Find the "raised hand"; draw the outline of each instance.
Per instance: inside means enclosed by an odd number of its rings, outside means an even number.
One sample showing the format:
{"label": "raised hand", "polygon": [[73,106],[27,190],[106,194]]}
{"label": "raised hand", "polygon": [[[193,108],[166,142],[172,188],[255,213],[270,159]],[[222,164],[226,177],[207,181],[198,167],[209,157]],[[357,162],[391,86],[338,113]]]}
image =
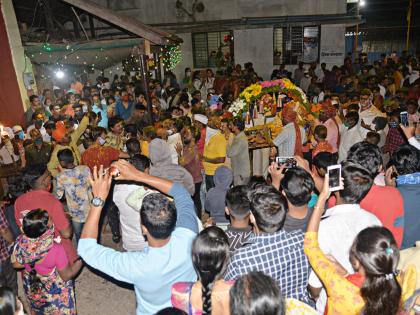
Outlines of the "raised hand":
{"label": "raised hand", "polygon": [[93,196],[101,198],[102,200],[106,200],[107,197],[111,186],[111,183],[112,179],[109,173],[110,172],[104,172],[104,168],[101,164],[99,170],[96,165],[93,170],[93,174],[89,177],[89,181],[91,185],[92,189]]}

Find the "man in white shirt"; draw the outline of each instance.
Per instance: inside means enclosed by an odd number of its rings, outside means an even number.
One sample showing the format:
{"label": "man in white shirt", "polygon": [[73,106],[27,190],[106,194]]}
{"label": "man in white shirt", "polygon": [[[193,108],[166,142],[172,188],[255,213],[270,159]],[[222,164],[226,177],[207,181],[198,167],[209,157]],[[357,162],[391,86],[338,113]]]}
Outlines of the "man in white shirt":
{"label": "man in white shirt", "polygon": [[364,136],[360,126],[358,122],[359,122],[359,115],[356,111],[351,111],[346,114],[344,124],[340,125],[340,135],[339,158],[339,162],[344,161],[347,157],[348,151],[352,145],[356,143],[364,140]]}
{"label": "man in white shirt", "polygon": [[374,127],[373,122],[374,118],[379,117],[386,117],[386,114],[381,112],[379,109],[374,106],[373,107],[372,99],[373,101],[373,96],[372,92],[368,89],[363,89],[360,94],[360,100],[359,104],[360,108],[359,112],[360,120],[363,121],[366,125]]}
{"label": "man in white shirt", "polygon": [[[302,146],[306,141],[306,136],[305,132],[303,128],[297,125],[296,118],[297,120],[297,114],[293,105],[286,104],[283,108],[282,113],[282,122],[283,126],[284,126],[282,130],[273,141],[277,148],[277,156],[290,157],[296,155],[302,156]],[[299,130],[299,133],[296,131]]]}
{"label": "man in white shirt", "polygon": [[[142,200],[146,195],[147,190],[144,187],[134,183],[126,182],[117,182],[114,187],[113,200],[119,211],[121,228],[122,244],[125,251],[142,251],[147,246],[147,242],[144,237],[141,228],[140,209],[142,204]],[[149,174],[150,161],[148,158],[139,154],[136,154],[131,158],[130,162],[139,170],[145,173]],[[135,206],[130,200],[135,193]],[[140,190],[142,193],[142,197],[140,201]]]}
{"label": "man in white shirt", "polygon": [[[349,260],[349,251],[355,238],[359,232],[368,227],[373,226],[382,226],[380,220],[374,215],[360,208],[359,204],[369,191],[373,183],[371,175],[368,171],[359,165],[349,162],[345,162],[342,167],[343,189],[334,193],[336,200],[336,204],[334,207],[327,209],[321,221],[318,234],[318,239],[321,250],[327,255],[331,256],[346,269],[349,273],[353,273],[354,271]],[[309,286],[313,297],[317,298],[317,310],[323,313],[326,303],[326,297],[325,290],[322,290],[322,284],[314,272],[312,271],[309,278]]]}

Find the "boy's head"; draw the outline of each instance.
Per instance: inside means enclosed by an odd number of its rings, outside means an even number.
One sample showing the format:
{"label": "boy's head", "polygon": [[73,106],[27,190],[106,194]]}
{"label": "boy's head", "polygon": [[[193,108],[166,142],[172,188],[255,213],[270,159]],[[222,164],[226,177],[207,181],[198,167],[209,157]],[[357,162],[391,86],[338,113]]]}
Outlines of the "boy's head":
{"label": "boy's head", "polygon": [[327,170],[328,166],[335,165],[337,164],[338,158],[337,154],[326,152],[319,152],[313,159],[313,164],[315,167],[317,172],[320,177],[325,177]]}
{"label": "boy's head", "polygon": [[348,153],[347,160],[357,164],[367,169],[372,175],[373,180],[377,176],[382,169],[383,162],[381,153],[379,149],[376,145],[366,142],[359,142],[350,147]]}
{"label": "boy's head", "polygon": [[372,173],[365,168],[361,166],[350,161],[342,163],[342,176],[344,185],[343,189],[336,192],[335,194],[341,204],[359,204],[363,198],[367,195],[373,183]]}
{"label": "boy's head", "polygon": [[150,142],[154,139],[157,138],[157,134],[156,129],[152,126],[147,126],[143,128],[143,137],[146,141]]}
{"label": "boy's head", "polygon": [[248,220],[250,213],[250,203],[247,195],[248,191],[248,187],[244,185],[241,185],[230,188],[227,192],[226,197],[226,206],[225,211],[227,215],[230,215],[231,219],[238,220]]}
{"label": "boy's head", "polygon": [[57,154],[57,157],[61,167],[66,168],[73,165],[74,163],[74,159],[72,151],[69,149],[62,149],[64,150],[60,150]]}
{"label": "boy's head", "polygon": [[380,136],[377,132],[371,131],[367,133],[365,140],[365,142],[375,145],[378,145],[380,141]]}
{"label": "boy's head", "polygon": [[327,137],[327,128],[323,125],[319,125],[315,127],[314,131],[314,135],[315,139],[318,143],[324,141]]}
{"label": "boy's head", "polygon": [[150,159],[147,157],[138,153],[131,156],[130,161],[131,164],[135,166],[136,169],[146,173],[149,173],[150,163]]}
{"label": "boy's head", "polygon": [[282,192],[290,204],[294,206],[299,207],[304,205],[308,203],[311,198],[311,193],[313,192],[315,185],[311,175],[306,171],[299,167],[288,169],[285,173],[281,183]]}
{"label": "boy's head", "polygon": [[135,138],[129,138],[126,143],[127,152],[131,158],[133,156],[136,154],[140,153],[140,142]]}
{"label": "boy's head", "polygon": [[280,192],[272,186],[266,185],[262,186],[259,186],[248,194],[250,201],[250,205],[251,213],[250,220],[253,225],[256,226],[259,232],[270,233],[274,233],[282,229],[285,221],[287,210],[287,202]]}

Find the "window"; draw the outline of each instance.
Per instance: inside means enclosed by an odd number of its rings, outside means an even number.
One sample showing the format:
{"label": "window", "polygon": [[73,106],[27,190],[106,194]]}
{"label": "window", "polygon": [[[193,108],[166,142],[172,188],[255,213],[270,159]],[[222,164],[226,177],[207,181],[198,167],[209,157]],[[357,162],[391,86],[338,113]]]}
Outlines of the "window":
{"label": "window", "polygon": [[222,32],[196,33],[192,33],[193,56],[194,68],[206,68],[223,67],[233,63],[233,34],[229,31]]}
{"label": "window", "polygon": [[289,64],[297,64],[301,61],[308,62],[314,62],[318,61],[318,52],[319,30],[318,26],[309,27],[295,26],[287,26],[289,27],[277,28],[274,29],[274,50],[273,54],[274,58],[274,64],[278,65],[282,63]]}

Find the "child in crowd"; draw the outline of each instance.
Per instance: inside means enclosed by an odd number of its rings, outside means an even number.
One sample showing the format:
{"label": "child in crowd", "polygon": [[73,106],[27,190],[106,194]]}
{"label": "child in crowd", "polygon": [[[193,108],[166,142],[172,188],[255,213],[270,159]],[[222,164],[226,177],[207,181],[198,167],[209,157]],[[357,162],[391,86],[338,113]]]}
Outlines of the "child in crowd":
{"label": "child in crowd", "polygon": [[371,131],[369,131],[366,136],[365,140],[364,141],[369,143],[371,144],[378,145],[380,141],[380,136],[377,132]]}
{"label": "child in crowd", "polygon": [[64,149],[59,151],[57,156],[62,170],[57,176],[57,182],[56,195],[58,199],[63,198],[65,194],[67,206],[71,219],[76,241],[78,243],[85,222],[90,208],[90,202],[92,198],[91,186],[89,182],[90,170],[88,166],[82,165],[75,166],[74,162],[74,158],[70,149]]}
{"label": "child in crowd", "polygon": [[210,213],[210,217],[215,221],[216,225],[226,229],[229,222],[225,215],[225,200],[226,194],[232,183],[233,179],[233,173],[228,167],[224,166],[219,166],[216,170],[213,178],[215,186],[208,191],[205,202],[205,210]]}
{"label": "child in crowd", "polygon": [[326,142],[327,134],[327,128],[323,125],[319,125],[315,127],[314,132],[314,137],[317,143],[315,147],[312,152],[312,158],[316,156],[319,152],[328,152],[333,153],[334,151],[333,147],[331,145],[327,140]]}
{"label": "child in crowd", "polygon": [[226,204],[225,211],[230,219],[230,223],[225,231],[228,238],[231,253],[244,245],[252,233],[252,228],[249,221],[250,215],[250,207],[249,200],[247,196],[248,190],[247,186],[243,185],[239,185],[228,190],[226,194]]}

